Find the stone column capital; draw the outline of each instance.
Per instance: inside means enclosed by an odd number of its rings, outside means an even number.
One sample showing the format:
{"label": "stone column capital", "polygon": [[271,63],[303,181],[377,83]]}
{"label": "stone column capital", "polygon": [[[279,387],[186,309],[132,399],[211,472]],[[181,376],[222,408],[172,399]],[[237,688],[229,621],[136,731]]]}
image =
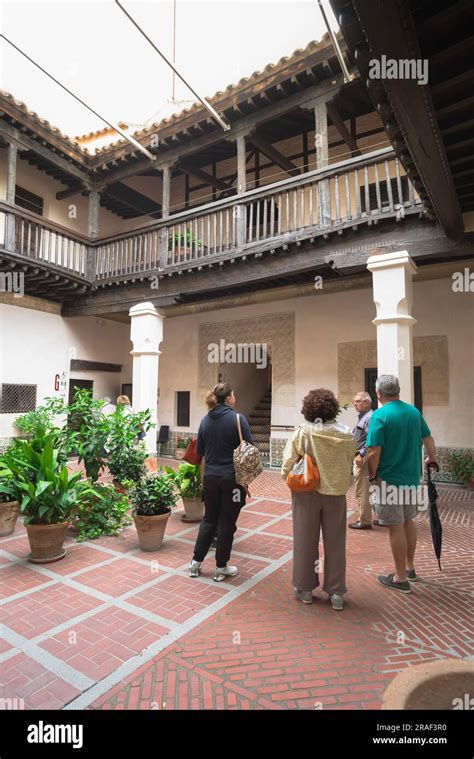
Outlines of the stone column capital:
{"label": "stone column capital", "polygon": [[407,251],[398,251],[372,256],[367,259],[367,269],[372,272],[399,267],[403,267],[409,272],[416,273],[417,267],[415,263]]}

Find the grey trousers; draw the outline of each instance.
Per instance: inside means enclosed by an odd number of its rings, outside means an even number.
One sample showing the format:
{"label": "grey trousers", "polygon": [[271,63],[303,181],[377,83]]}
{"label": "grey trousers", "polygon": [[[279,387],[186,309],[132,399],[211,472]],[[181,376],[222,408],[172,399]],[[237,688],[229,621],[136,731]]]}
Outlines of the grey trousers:
{"label": "grey trousers", "polygon": [[[293,530],[293,585],[301,591],[311,591],[319,586],[319,571],[323,571],[324,577],[323,590],[330,595],[334,593],[343,595],[346,591],[345,579],[346,565],[346,496],[323,495],[317,492],[303,493],[294,492],[292,496]],[[319,558],[319,542],[321,529],[324,549],[324,560]]]}

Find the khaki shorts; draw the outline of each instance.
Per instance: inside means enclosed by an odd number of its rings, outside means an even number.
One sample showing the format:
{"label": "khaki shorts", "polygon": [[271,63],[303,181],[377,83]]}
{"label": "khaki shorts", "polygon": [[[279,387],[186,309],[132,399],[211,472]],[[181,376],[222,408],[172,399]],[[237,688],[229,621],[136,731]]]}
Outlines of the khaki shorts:
{"label": "khaki shorts", "polygon": [[383,525],[403,525],[405,521],[415,518],[418,512],[418,507],[416,503],[391,503],[384,502],[389,499],[383,491],[391,487],[382,481],[378,480],[369,484],[375,486],[375,488],[371,487],[369,499],[371,503],[378,521]]}

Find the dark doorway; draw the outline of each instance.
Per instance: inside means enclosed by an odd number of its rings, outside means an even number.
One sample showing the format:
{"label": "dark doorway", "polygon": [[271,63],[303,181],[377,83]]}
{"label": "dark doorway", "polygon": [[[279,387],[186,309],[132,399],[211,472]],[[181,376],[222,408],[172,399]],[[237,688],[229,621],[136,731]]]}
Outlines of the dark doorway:
{"label": "dark doorway", "polygon": [[[77,390],[87,389],[91,391],[93,390],[93,380],[74,379],[70,378],[68,403],[71,404],[74,402]],[[76,412],[68,415],[67,424],[69,428],[76,431],[80,430],[82,422],[81,416]]]}
{"label": "dark doorway", "polygon": [[121,387],[121,395],[125,395],[129,398],[131,406],[133,403],[133,388],[132,383],[123,383]]}
{"label": "dark doorway", "polygon": [[[378,408],[378,402],[375,390],[375,383],[378,375],[377,368],[367,368],[364,370],[365,374],[365,391],[369,393],[372,399],[372,407],[374,410]],[[422,387],[421,366],[414,366],[414,405],[422,414]]]}
{"label": "dark doorway", "polygon": [[76,391],[78,389],[86,389],[93,390],[93,380],[75,379],[70,378],[68,403],[70,404],[74,402]]}

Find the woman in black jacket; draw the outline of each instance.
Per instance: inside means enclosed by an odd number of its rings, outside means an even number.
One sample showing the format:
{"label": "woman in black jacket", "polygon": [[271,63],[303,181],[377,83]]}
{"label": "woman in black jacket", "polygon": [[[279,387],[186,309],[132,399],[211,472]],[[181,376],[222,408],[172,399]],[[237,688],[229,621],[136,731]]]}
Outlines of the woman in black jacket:
{"label": "woman in black jacket", "polygon": [[[205,513],[199,529],[189,573],[191,577],[197,577],[200,573],[202,563],[209,550],[213,538],[217,530],[216,563],[216,571],[213,579],[219,582],[238,573],[237,567],[227,565],[231,552],[236,523],[241,509],[245,504],[246,490],[236,483],[233,461],[233,453],[240,443],[236,413],[233,409],[236,401],[232,388],[228,383],[219,382],[206,396],[206,401],[209,411],[201,421],[197,439],[197,453],[205,457],[205,472],[203,482],[203,494],[205,506]],[[245,416],[239,415],[243,440],[253,444],[249,426]]]}

